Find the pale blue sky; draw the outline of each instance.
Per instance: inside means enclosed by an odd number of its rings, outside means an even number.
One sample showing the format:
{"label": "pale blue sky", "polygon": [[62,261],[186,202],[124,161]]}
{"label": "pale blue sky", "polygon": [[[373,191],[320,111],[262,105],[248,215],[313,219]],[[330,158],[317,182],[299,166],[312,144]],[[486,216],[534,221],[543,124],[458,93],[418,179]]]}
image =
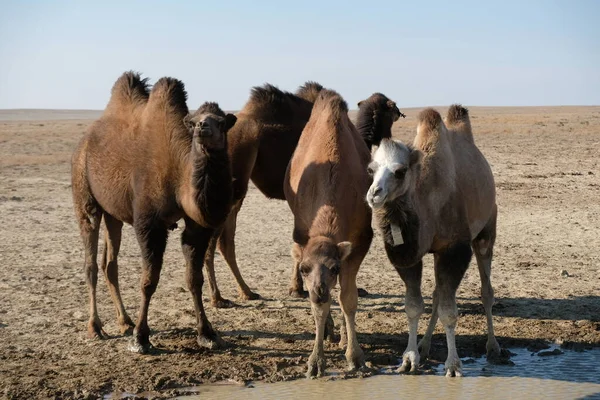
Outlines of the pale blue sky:
{"label": "pale blue sky", "polygon": [[112,84],[123,71],[133,69],[141,72],[154,82],[161,76],[177,77],[185,82],[192,109],[205,100],[218,101],[224,109],[239,109],[246,101],[250,87],[269,82],[291,92],[306,80],[314,80],[341,93],[354,109],[357,101],[376,91],[384,92],[402,107],[449,104],[456,101],[469,105],[600,105],[600,1],[452,1],[400,1],[396,0],[328,1],[183,1],[0,1],[0,108],[56,108],[101,109],[107,102]]}

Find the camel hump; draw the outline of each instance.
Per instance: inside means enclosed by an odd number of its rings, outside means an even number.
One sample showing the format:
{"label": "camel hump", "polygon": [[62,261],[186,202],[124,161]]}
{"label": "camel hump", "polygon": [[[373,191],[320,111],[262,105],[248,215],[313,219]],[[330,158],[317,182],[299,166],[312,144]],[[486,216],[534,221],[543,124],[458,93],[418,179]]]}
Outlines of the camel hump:
{"label": "camel hump", "polygon": [[256,86],[251,89],[251,93],[250,98],[248,102],[253,104],[256,108],[258,106],[269,105],[274,105],[281,104],[286,102],[286,93],[285,93],[274,85],[267,83],[261,86]]}
{"label": "camel hump", "polygon": [[149,95],[149,91],[148,78],[141,78],[141,74],[133,71],[127,71],[120,76],[112,87],[111,93],[111,97],[107,106],[107,111],[113,110],[115,111],[130,110],[131,106],[136,107],[144,104],[148,101]]}
{"label": "camel hump", "polygon": [[279,121],[291,119],[294,113],[293,108],[293,100],[298,98],[291,93],[283,91],[271,84],[265,83],[264,85],[253,87],[248,101],[241,112],[251,115],[253,119],[265,121]]}
{"label": "camel hump", "polygon": [[323,86],[316,82],[312,81],[307,81],[304,85],[300,86],[296,92],[296,95],[301,98],[312,103],[315,102],[319,94],[323,90]]}
{"label": "camel hump", "polygon": [[461,122],[469,121],[469,114],[468,109],[464,107],[460,104],[452,104],[448,110],[446,118],[447,124],[450,125]]}
{"label": "camel hump", "polygon": [[419,127],[423,127],[430,130],[438,131],[443,123],[441,116],[438,111],[437,111],[432,108],[427,108],[420,112],[417,118]]}
{"label": "camel hump", "polygon": [[187,99],[187,94],[183,82],[177,79],[169,77],[163,77],[158,80],[153,87],[150,93],[147,108],[147,112],[151,113],[158,109],[167,109],[169,115],[178,118],[182,121],[184,117],[188,114]]}
{"label": "camel hump", "polygon": [[445,120],[448,127],[453,130],[467,138],[472,142],[474,142],[470,121],[468,109],[459,104],[452,104],[448,110]]}
{"label": "camel hump", "polygon": [[320,92],[315,103],[315,108],[319,107],[328,107],[336,114],[348,113],[348,107],[346,102],[336,91],[328,89],[324,89],[320,91]]}

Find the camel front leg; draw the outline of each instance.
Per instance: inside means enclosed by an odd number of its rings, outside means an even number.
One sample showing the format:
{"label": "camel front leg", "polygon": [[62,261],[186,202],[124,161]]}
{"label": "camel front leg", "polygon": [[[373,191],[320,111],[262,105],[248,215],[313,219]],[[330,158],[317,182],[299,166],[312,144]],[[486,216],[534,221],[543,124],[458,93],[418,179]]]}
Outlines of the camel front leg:
{"label": "camel front leg", "polygon": [[407,315],[409,328],[409,337],[407,347],[403,354],[402,364],[398,372],[416,372],[420,362],[420,356],[417,343],[417,336],[419,320],[424,310],[424,304],[421,292],[422,267],[422,260],[415,265],[408,268],[396,268],[406,286],[405,309]]}
{"label": "camel front leg", "polygon": [[135,328],[133,334],[133,340],[129,348],[132,351],[144,354],[148,352],[151,348],[151,344],[149,340],[150,331],[147,320],[150,301],[158,285],[168,233],[167,228],[158,221],[154,221],[153,216],[138,216],[135,218],[134,227],[141,250],[143,261],[142,265],[141,288],[142,296],[140,310]]}
{"label": "camel front leg", "polygon": [[189,290],[192,294],[196,316],[198,336],[197,341],[199,346],[211,349],[224,347],[225,344],[208,320],[203,304],[202,293],[202,288],[204,280],[202,271],[203,263],[209,243],[214,234],[214,230],[200,226],[190,219],[185,218],[186,226],[181,238],[182,249],[186,262],[186,278]]}
{"label": "camel front leg", "polygon": [[325,373],[326,363],[324,355],[324,347],[323,343],[327,317],[330,311],[331,299],[328,302],[319,304],[311,301],[311,306],[313,315],[315,322],[315,340],[312,353],[309,358],[307,366],[307,378],[320,377]]}
{"label": "camel front leg", "polygon": [[444,327],[446,335],[448,354],[445,364],[446,376],[451,377],[455,376],[458,377],[462,376],[462,363],[458,355],[456,347],[455,329],[458,317],[458,311],[456,301],[456,291],[469,265],[472,254],[471,248],[469,243],[459,243],[446,250],[445,252],[434,255],[434,263],[436,286],[439,302],[438,306],[439,318]]}
{"label": "camel front leg", "polygon": [[356,275],[358,271],[358,266],[354,265],[347,265],[342,267],[339,278],[340,282],[340,293],[339,297],[340,305],[344,315],[345,329],[342,329],[341,334],[346,336],[346,350],[345,354],[348,365],[350,371],[359,369],[365,366],[364,354],[358,342],[355,323],[355,318],[358,301],[358,295],[356,281]]}

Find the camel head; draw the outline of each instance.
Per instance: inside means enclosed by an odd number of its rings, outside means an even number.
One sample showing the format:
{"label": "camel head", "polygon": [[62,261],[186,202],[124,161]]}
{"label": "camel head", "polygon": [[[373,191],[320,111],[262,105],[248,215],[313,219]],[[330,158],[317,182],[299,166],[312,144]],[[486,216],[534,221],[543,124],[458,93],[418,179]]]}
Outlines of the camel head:
{"label": "camel head", "polygon": [[358,105],[359,109],[357,115],[357,120],[356,127],[370,149],[372,145],[378,145],[382,139],[391,137],[391,130],[393,123],[401,117],[406,117],[400,111],[395,102],[384,95],[380,93],[374,93],[368,98],[359,102]]}
{"label": "camel head", "polygon": [[299,268],[309,293],[309,297],[312,303],[323,304],[330,301],[330,291],[335,287],[342,263],[350,254],[352,247],[351,242],[341,242],[336,244],[331,238],[320,236],[318,237],[309,239],[308,243],[302,248],[295,243],[292,250],[292,255],[295,261],[299,263]]}
{"label": "camel head", "polygon": [[204,147],[217,150],[226,148],[226,135],[229,130],[235,123],[237,119],[234,114],[225,114],[219,107],[217,103],[205,102],[195,113],[187,115],[184,119],[184,124],[192,136],[193,148],[200,149]]}
{"label": "camel head", "polygon": [[374,155],[372,162],[369,164],[368,171],[373,178],[373,182],[368,191],[367,196],[367,202],[373,208],[379,208],[407,194],[409,191],[414,190],[420,171],[420,165],[422,154],[419,150],[415,149],[400,142],[389,139],[383,139]]}

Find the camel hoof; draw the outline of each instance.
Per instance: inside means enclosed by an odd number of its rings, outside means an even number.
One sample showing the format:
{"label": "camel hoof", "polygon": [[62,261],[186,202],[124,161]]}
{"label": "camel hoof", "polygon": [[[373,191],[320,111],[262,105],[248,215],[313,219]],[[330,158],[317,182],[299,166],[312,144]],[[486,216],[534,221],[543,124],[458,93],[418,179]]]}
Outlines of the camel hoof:
{"label": "camel hoof", "polygon": [[257,300],[258,300],[262,297],[260,295],[251,291],[247,292],[249,293],[244,293],[240,294],[240,299],[244,301]]}
{"label": "camel hoof", "polygon": [[133,331],[135,327],[135,325],[132,320],[128,317],[123,319],[125,320],[119,322],[119,328],[120,332],[122,335],[126,335],[128,336],[133,334]]}
{"label": "camel hoof", "polygon": [[319,356],[311,355],[308,361],[308,366],[306,376],[309,379],[321,377],[324,375],[325,371],[326,364],[325,360],[323,356]]}
{"label": "camel hoof", "polygon": [[295,289],[290,289],[289,291],[289,295],[294,298],[307,298],[308,296],[308,291],[301,290]]}
{"label": "camel hoof", "polygon": [[416,374],[418,370],[418,366],[420,362],[420,356],[418,352],[413,350],[406,351],[403,355],[402,365],[400,367],[396,372],[403,373]]}
{"label": "camel hoof", "polygon": [[511,352],[505,349],[490,349],[487,353],[486,359],[490,364],[501,365],[514,365],[514,362],[510,360]]}
{"label": "camel hoof", "polygon": [[221,298],[216,300],[211,300],[211,305],[216,308],[232,308],[236,306],[236,304],[228,299]]}
{"label": "camel hoof", "polygon": [[100,321],[91,321],[88,325],[87,331],[88,329],[87,335],[89,339],[106,339],[109,337],[103,329],[101,324]]}
{"label": "camel hoof", "polygon": [[134,352],[140,354],[148,354],[153,347],[149,341],[142,343],[139,339],[139,338],[134,337],[130,342],[128,348],[129,351]]}
{"label": "camel hoof", "polygon": [[218,334],[215,332],[208,335],[199,335],[197,339],[197,343],[201,348],[205,348],[211,350],[222,349],[228,346],[227,345],[226,342],[222,340]]}
{"label": "camel hoof", "polygon": [[363,288],[358,288],[357,290],[359,298],[360,297],[367,297],[369,294],[369,292]]}

